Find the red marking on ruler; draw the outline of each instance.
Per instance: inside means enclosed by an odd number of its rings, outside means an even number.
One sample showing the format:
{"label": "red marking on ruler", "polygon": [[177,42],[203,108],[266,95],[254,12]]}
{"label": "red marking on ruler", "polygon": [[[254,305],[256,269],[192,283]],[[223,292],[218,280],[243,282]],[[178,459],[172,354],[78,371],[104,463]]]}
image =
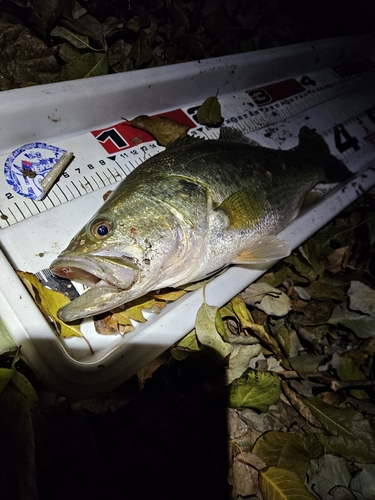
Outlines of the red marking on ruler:
{"label": "red marking on ruler", "polygon": [[247,91],[249,95],[253,100],[258,107],[266,106],[301,93],[305,91],[306,89],[302,84],[295,79],[289,79],[283,81],[268,85],[255,89]]}
{"label": "red marking on ruler", "polygon": [[[109,154],[113,154],[133,147],[139,144],[153,141],[154,139],[151,135],[146,132],[131,126],[128,121],[124,121],[109,127],[92,131],[91,132],[98,141]],[[160,116],[169,117],[177,122],[188,125],[191,129],[196,127],[196,125],[183,110],[177,109],[171,111],[154,115],[151,117]]]}

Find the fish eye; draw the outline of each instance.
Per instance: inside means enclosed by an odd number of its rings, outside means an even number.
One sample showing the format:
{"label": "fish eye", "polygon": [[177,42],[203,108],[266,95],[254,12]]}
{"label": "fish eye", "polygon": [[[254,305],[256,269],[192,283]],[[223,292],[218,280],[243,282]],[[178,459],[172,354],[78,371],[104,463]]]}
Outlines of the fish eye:
{"label": "fish eye", "polygon": [[112,224],[110,221],[106,220],[100,220],[102,221],[97,221],[91,228],[91,233],[95,238],[99,239],[104,238],[109,235],[112,229]]}

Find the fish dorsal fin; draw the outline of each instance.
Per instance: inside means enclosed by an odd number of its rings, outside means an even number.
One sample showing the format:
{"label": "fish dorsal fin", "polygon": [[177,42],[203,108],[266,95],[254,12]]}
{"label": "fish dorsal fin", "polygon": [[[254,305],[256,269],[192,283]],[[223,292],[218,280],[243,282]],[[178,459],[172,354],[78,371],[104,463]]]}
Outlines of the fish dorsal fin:
{"label": "fish dorsal fin", "polygon": [[241,190],[227,197],[216,209],[224,212],[228,218],[228,229],[245,230],[252,228],[259,220],[261,220],[267,207],[267,201],[261,199],[258,193],[248,190]]}
{"label": "fish dorsal fin", "polygon": [[198,144],[196,143],[206,140],[203,138],[199,137],[195,137],[188,135],[184,135],[186,136],[180,137],[169,143],[166,147],[166,149],[171,150],[169,149],[174,149],[194,144]]}
{"label": "fish dorsal fin", "polygon": [[240,253],[232,262],[234,264],[259,264],[266,263],[282,259],[290,255],[291,251],[290,245],[287,241],[278,239],[276,235],[269,235],[256,240],[247,248]]}
{"label": "fish dorsal fin", "polygon": [[233,142],[249,144],[255,146],[260,146],[260,144],[253,140],[247,137],[240,131],[236,129],[234,129],[230,127],[221,127],[220,132],[219,139],[222,140]]}

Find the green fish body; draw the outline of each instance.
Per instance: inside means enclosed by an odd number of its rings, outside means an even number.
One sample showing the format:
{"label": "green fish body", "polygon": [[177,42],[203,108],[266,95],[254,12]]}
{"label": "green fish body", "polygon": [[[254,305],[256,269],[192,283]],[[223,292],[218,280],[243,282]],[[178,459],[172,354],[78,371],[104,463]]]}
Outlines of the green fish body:
{"label": "green fish body", "polygon": [[189,137],[178,140],[164,151],[147,160],[126,177],[92,218],[51,265],[52,271],[57,275],[84,283],[92,287],[59,311],[59,317],[66,322],[111,310],[150,291],[166,287],[178,287],[207,277],[231,264],[249,264],[273,261],[289,255],[290,245],[274,236],[296,216],[306,194],[317,183],[325,180],[340,181],[348,175],[344,165],[331,155],[325,141],[312,130],[302,127],[299,146],[291,151],[275,150],[251,144],[243,135],[231,129],[223,128],[219,140],[200,140]]}

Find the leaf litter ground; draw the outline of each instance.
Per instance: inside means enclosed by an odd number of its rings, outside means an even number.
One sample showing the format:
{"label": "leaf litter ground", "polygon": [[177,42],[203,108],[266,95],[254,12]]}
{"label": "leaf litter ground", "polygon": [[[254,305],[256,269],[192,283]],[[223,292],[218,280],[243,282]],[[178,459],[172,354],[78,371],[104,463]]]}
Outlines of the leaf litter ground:
{"label": "leaf litter ground", "polygon": [[170,498],[267,499],[352,498],[366,500],[374,497],[375,471],[375,437],[374,372],[375,328],[374,297],[375,193],[374,189],[355,203],[293,253],[221,309],[204,303],[197,316],[196,329],[117,390],[101,398],[77,401],[60,397],[41,385],[29,369],[9,352],[9,339],[3,335],[0,378],[1,432],[7,445],[2,455],[2,491],[10,493],[3,498],[39,498],[43,499],[88,496],[92,498]]}
{"label": "leaf litter ground", "polygon": [[[57,395],[42,385],[12,351],[15,347],[0,323],[0,461],[0,497],[6,499],[127,498],[236,499],[375,498],[374,431],[374,356],[375,344],[374,283],[375,207],[374,196],[367,195],[258,281],[220,310],[210,303],[201,309],[196,330],[114,392],[100,399],[74,401]],[[323,1],[318,8],[309,3],[291,2],[286,10],[272,1],[167,2],[163,0],[143,0],[139,2],[26,2],[6,0],[1,3],[0,28],[2,34],[0,64],[1,90],[186,61],[372,30],[371,18],[362,7],[346,1],[330,16]],[[119,317],[126,333],[130,318]]]}

